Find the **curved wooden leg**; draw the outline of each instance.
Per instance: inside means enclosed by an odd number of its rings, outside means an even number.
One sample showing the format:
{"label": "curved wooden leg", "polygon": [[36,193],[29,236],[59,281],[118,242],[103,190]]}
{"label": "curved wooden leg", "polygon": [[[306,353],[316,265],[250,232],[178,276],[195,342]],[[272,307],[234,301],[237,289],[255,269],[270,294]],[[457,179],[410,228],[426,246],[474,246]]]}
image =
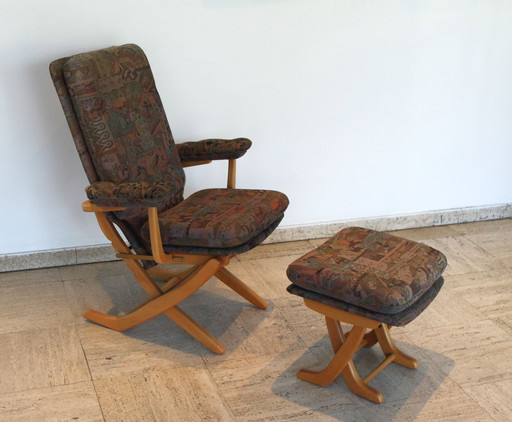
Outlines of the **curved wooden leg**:
{"label": "curved wooden leg", "polygon": [[378,339],[381,348],[383,352],[386,356],[395,355],[394,362],[411,369],[417,369],[419,366],[417,360],[399,350],[395,344],[390,334],[389,328],[387,324],[382,324],[374,330]]}
{"label": "curved wooden leg", "polygon": [[[347,386],[352,392],[364,398],[376,403],[383,403],[383,394],[369,386],[366,382],[361,379],[355,367],[353,360],[351,358],[342,372],[342,375]],[[345,341],[345,336],[339,322],[326,317],[326,323],[332,347],[336,353],[342,346]],[[373,330],[363,336],[363,347],[372,347],[364,342],[373,339],[372,335],[375,335],[375,341],[377,341],[374,331]],[[351,331],[350,330],[346,336],[350,335]]]}
{"label": "curved wooden leg", "polygon": [[217,278],[253,305],[260,309],[266,309],[268,305],[266,301],[262,298],[252,289],[244,283],[237,277],[233,274],[225,267],[221,267],[215,275]]}
{"label": "curved wooden leg", "polygon": [[375,331],[376,330],[372,330],[365,334],[364,339],[365,342],[364,347],[366,348],[370,348],[374,346],[378,341]]}
{"label": "curved wooden leg", "polygon": [[[375,332],[373,328],[372,330],[365,334],[363,338],[363,342],[362,347],[369,348],[373,347],[378,341],[378,340]],[[347,334],[347,336],[350,332],[350,330]]]}
{"label": "curved wooden leg", "polygon": [[177,306],[175,306],[165,311],[165,314],[188,333],[215,354],[223,354],[225,350],[223,345],[203,328],[198,324],[187,314]]}
{"label": "curved wooden leg", "polygon": [[84,316],[91,321],[118,331],[122,331],[131,328],[156,316],[175,306],[188,297],[204,284],[217,272],[221,265],[220,261],[216,259],[210,259],[209,261],[185,279],[174,289],[155,298],[137,309],[126,315],[121,317],[117,317],[90,310],[86,312]]}
{"label": "curved wooden leg", "polygon": [[382,393],[369,386],[368,384],[361,379],[354,365],[353,361],[350,361],[344,369],[342,373],[345,382],[350,390],[354,393],[366,399],[379,404],[383,402],[384,398]]}
{"label": "curved wooden leg", "polygon": [[[359,348],[365,332],[365,328],[356,326],[351,331],[345,342],[339,347],[330,363],[321,371],[313,371],[304,369],[300,370],[297,374],[298,377],[306,381],[322,386],[326,386],[335,380],[337,376],[341,373],[352,358],[353,355]],[[336,330],[340,328],[338,322],[326,316],[326,320],[328,325],[328,330]],[[339,328],[333,328],[337,326]]]}

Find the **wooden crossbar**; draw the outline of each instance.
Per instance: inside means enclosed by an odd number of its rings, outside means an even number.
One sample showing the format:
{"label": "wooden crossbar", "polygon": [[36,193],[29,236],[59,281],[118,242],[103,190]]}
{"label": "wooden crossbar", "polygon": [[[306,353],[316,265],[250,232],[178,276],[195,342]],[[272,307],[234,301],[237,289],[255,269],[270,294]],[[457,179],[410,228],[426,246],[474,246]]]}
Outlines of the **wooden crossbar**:
{"label": "wooden crossbar", "polygon": [[[119,317],[88,309],[84,316],[91,321],[120,332],[142,323],[160,314],[165,314],[202,344],[214,353],[220,354],[224,352],[224,346],[182,310],[177,305],[191,295],[212,277],[216,276],[225,284],[256,307],[264,310],[267,306],[267,302],[226,268],[232,256],[219,256],[165,253],[161,241],[157,208],[148,208],[152,249],[152,255],[137,255],[127,245],[112,222],[106,217],[105,212],[118,211],[124,207],[102,207],[94,204],[90,200],[83,203],[83,211],[94,212],[101,228],[106,237],[110,240],[119,257],[127,264],[141,286],[148,295],[148,299],[127,314]],[[156,266],[147,270],[141,265],[141,260],[152,260],[159,264],[169,263],[189,265],[188,268],[178,271],[170,271]],[[235,182],[234,166],[230,173],[232,188]]]}
{"label": "wooden crossbar", "polygon": [[[329,385],[341,374],[350,390],[360,396],[376,403],[382,403],[384,399],[382,393],[367,385],[374,377],[392,362],[413,369],[418,368],[418,361],[399,350],[391,337],[389,325],[316,302],[308,299],[304,299],[306,306],[324,315],[330,340],[334,353],[333,358],[323,370],[317,371],[302,369],[296,374],[299,378],[321,386]],[[369,374],[363,380],[358,374],[353,361],[354,354],[362,347],[372,347],[375,343],[379,344],[386,358]],[[353,325],[352,329],[345,335],[339,321]]]}

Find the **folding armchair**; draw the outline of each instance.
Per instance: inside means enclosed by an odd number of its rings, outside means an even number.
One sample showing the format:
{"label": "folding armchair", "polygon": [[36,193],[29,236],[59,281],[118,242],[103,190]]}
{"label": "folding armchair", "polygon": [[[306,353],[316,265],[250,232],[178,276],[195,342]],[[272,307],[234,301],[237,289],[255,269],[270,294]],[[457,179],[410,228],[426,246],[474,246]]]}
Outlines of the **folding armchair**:
{"label": "folding armchair", "polygon": [[[235,160],[245,154],[252,142],[244,138],[230,140],[212,139],[175,145],[146,56],[138,46],[129,44],[62,58],[51,63],[50,72],[81,160],[90,183],[86,190],[88,200],[81,205],[85,212],[94,212],[102,231],[111,242],[119,257],[126,263],[150,298],[125,316],[114,316],[90,310],[83,315],[91,321],[118,331],[126,330],[162,313],[166,315],[214,353],[224,353],[224,346],[179,308],[179,304],[214,276],[258,308],[266,309],[267,303],[226,268],[233,257],[258,245],[275,229],[283,217],[289,201],[285,195],[276,191],[235,189]],[[205,189],[183,198],[185,179],[184,168],[221,159],[228,161],[228,180],[226,189]],[[189,264],[185,270],[173,271],[157,266],[170,263]]]}

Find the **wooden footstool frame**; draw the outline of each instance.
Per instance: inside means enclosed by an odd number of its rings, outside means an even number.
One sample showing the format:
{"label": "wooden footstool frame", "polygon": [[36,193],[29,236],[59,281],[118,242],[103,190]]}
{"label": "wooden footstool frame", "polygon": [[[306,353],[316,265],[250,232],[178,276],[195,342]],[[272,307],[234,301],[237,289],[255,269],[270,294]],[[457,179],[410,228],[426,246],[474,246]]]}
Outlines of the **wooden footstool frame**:
{"label": "wooden footstool frame", "polygon": [[[356,394],[375,403],[383,403],[383,394],[369,386],[368,382],[388,365],[393,362],[411,369],[417,369],[419,365],[416,360],[399,350],[391,337],[389,325],[304,298],[305,305],[311,309],[324,315],[332,347],[335,354],[329,364],[322,371],[315,371],[303,369],[296,374],[301,379],[324,387],[331,383],[341,374],[349,389]],[[363,347],[371,347],[378,342],[386,358],[368,375],[363,379],[359,376],[353,361],[353,357],[358,350]],[[346,335],[343,331],[340,321],[354,326]],[[367,329],[371,330],[366,334]]]}
{"label": "wooden footstool frame", "polygon": [[[390,335],[390,327],[406,325],[419,315],[434,299],[445,281],[441,276],[447,264],[446,258],[441,252],[422,244],[385,233],[363,228],[350,227],[341,231],[321,245],[290,264],[286,272],[292,284],[287,288],[288,292],[302,297],[307,307],[325,316],[327,328],[334,354],[333,358],[323,370],[317,371],[303,369],[296,375],[301,379],[322,386],[327,386],[341,374],[351,392],[376,403],[383,403],[383,394],[368,385],[369,381],[392,362],[413,369],[418,369],[418,362],[398,349]],[[386,358],[365,378],[360,378],[353,361],[354,354],[362,347],[372,347],[378,342]],[[339,322],[352,325],[352,329],[345,335]]]}

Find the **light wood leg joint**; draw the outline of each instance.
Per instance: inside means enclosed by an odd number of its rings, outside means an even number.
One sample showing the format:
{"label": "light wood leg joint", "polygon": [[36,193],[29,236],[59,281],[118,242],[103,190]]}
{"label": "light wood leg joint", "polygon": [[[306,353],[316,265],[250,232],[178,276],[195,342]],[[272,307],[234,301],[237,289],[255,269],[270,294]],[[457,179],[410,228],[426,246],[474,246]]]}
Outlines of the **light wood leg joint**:
{"label": "light wood leg joint", "polygon": [[[369,381],[392,362],[413,369],[418,368],[418,361],[399,350],[392,339],[389,326],[361,316],[355,316],[344,311],[305,299],[306,305],[325,316],[328,333],[335,356],[323,370],[317,371],[302,369],[297,374],[298,378],[322,386],[327,386],[341,374],[349,389],[356,394],[375,403],[382,403],[384,399],[382,394],[368,385]],[[386,357],[370,374],[363,379],[359,376],[354,364],[353,358],[356,352],[362,347],[370,347],[377,343],[378,343]],[[352,329],[345,335],[339,321],[345,322],[353,325]],[[367,329],[371,330],[366,334]]]}

